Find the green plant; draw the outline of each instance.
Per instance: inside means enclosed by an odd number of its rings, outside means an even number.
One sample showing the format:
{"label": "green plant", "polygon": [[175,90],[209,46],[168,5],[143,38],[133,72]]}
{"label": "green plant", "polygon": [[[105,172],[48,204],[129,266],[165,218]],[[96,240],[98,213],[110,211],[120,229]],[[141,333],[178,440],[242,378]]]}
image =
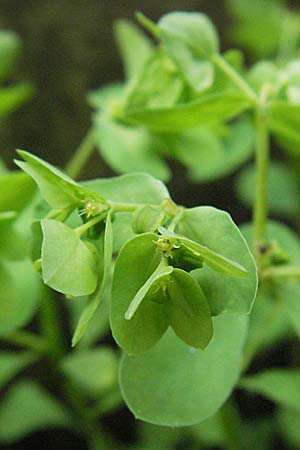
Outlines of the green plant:
{"label": "green plant", "polygon": [[[184,428],[185,435],[206,446],[217,444],[230,449],[255,448],[247,424],[241,423],[235,404],[227,399],[234,387],[261,393],[279,405],[276,420],[284,426],[287,441],[296,446],[295,427],[300,421],[300,377],[297,369],[275,369],[241,377],[257,353],[286,336],[300,333],[300,243],[296,232],[281,223],[268,220],[268,188],[271,193],[270,209],[295,219],[297,212],[297,175],[292,180],[286,165],[275,163],[269,167],[271,135],[291,161],[299,161],[300,119],[298,45],[288,60],[260,61],[248,70],[244,67],[242,53],[235,50],[221,54],[217,31],[208,17],[202,14],[177,12],[163,16],[157,25],[139,13],[138,19],[157,41],[156,46],[132,25],[124,21],[118,22],[116,30],[125,65],[127,81],[125,86],[113,85],[90,94],[90,101],[98,110],[91,130],[64,173],[28,152],[18,151],[21,159],[15,162],[25,173],[6,173],[0,177],[1,196],[0,203],[0,307],[0,334],[4,342],[28,348],[18,353],[3,351],[0,355],[0,382],[2,387],[19,371],[46,355],[61,398],[60,402],[33,381],[23,380],[8,390],[0,408],[0,440],[10,442],[33,430],[46,426],[63,426],[84,434],[91,449],[119,448],[120,444],[101,430],[97,419],[118,407],[123,399],[136,417],[152,424]],[[162,180],[167,180],[170,172],[162,156],[174,157],[185,164],[192,181],[210,180],[231,173],[251,156],[255,146],[255,168],[241,174],[237,184],[241,199],[254,207],[253,222],[239,229],[228,214],[210,206],[186,208],[173,202]],[[129,173],[116,177],[79,183],[75,181],[96,143],[105,159],[118,172],[131,172],[135,168],[151,173]],[[67,352],[61,338],[55,303],[49,287],[66,296],[69,316],[73,327],[72,352]],[[176,431],[152,428],[148,432],[145,425],[142,448],[149,448],[159,441],[164,448],[173,448],[177,439]],[[92,347],[108,331],[108,314],[114,339],[124,352],[119,364],[119,385],[117,378],[119,353],[104,346]],[[258,422],[257,429],[263,448],[270,448],[270,423]],[[41,335],[19,330],[38,312]],[[289,202],[278,194],[277,179],[288,179],[284,185],[290,195]],[[34,272],[28,258],[29,253],[35,269],[41,276]],[[13,420],[17,410],[23,417]]]}

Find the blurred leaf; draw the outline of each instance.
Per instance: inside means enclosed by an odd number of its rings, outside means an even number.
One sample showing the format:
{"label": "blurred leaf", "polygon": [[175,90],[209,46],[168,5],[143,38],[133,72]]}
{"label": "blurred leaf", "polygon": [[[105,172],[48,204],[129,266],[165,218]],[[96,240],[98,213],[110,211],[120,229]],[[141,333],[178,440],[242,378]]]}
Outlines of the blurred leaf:
{"label": "blurred leaf", "polygon": [[28,352],[16,353],[0,351],[0,389],[2,389],[5,385],[8,382],[20,371],[24,369],[27,365],[34,361],[37,356],[32,353]]}
{"label": "blurred leaf", "polygon": [[138,74],[143,66],[146,60],[152,51],[153,47],[151,42],[144,33],[140,31],[140,29],[130,22],[125,19],[119,19],[114,24],[114,33],[119,50],[121,54],[125,70],[126,78],[129,80]]}
{"label": "blurred leaf", "polygon": [[87,246],[80,238],[76,232],[62,223],[55,220],[42,220],[41,224],[43,232],[42,257],[42,269],[43,279],[46,284],[59,292],[75,296],[81,296],[90,294],[95,291],[97,284],[97,279],[96,260],[93,254]]}
{"label": "blurred leaf", "polygon": [[172,132],[175,130],[179,131],[198,126],[207,125],[213,125],[233,118],[250,107],[251,103],[247,97],[243,96],[240,92],[230,91],[226,91],[218,93],[206,95],[199,98],[188,103],[182,104],[167,108],[131,109],[123,111],[125,120],[131,123],[141,125],[157,131],[167,131]]}
{"label": "blurred leaf", "polygon": [[[300,304],[299,300],[300,296],[300,283],[295,281],[294,282],[290,281],[291,282],[280,283],[278,286],[278,291],[285,310],[290,322],[298,336],[300,337]],[[300,264],[300,257],[298,260],[298,264]]]}
{"label": "blurred leaf", "polygon": [[68,427],[71,421],[68,413],[60,403],[41,387],[33,382],[28,380],[24,380],[13,386],[8,392],[2,401],[0,407],[0,441],[5,442],[14,442],[35,431],[46,428],[53,427]]}
{"label": "blurred leaf", "polygon": [[[276,161],[270,162],[268,181],[268,205],[270,212],[281,215],[285,215],[293,218],[299,209],[299,200],[297,190],[297,185],[286,165]],[[250,208],[253,208],[255,193],[253,187],[255,184],[256,175],[254,166],[249,166],[240,173],[236,185],[238,195],[242,202]]]}
{"label": "blurred leaf", "polygon": [[31,98],[34,92],[32,85],[27,83],[23,83],[13,86],[0,88],[0,117],[3,117],[9,114],[21,106],[29,99]]}
{"label": "blurred leaf", "polygon": [[179,134],[171,134],[167,135],[167,141],[170,146],[169,151],[185,165],[187,166],[189,175],[192,181],[197,182],[207,182],[229,174],[235,170],[250,157],[253,152],[254,144],[254,135],[253,128],[247,120],[242,119],[235,124],[231,126],[223,139],[217,135],[216,131],[207,127],[203,127],[185,131]]}
{"label": "blurred leaf", "polygon": [[282,435],[289,446],[288,448],[295,448],[295,449],[299,447],[299,440],[300,418],[300,413],[296,412],[295,409],[289,408],[281,408],[277,411],[276,418],[277,425]]}
{"label": "blurred leaf", "polygon": [[158,26],[160,31],[159,36],[166,51],[178,68],[187,82],[198,92],[200,92],[208,88],[212,85],[214,76],[214,66],[209,60],[211,56],[219,51],[218,34],[213,24],[207,16],[201,13],[181,12],[173,12],[163,16],[158,22]]}
{"label": "blurred leaf", "polygon": [[268,107],[268,118],[269,126],[271,130],[279,140],[280,143],[282,139],[284,143],[284,149],[288,150],[293,153],[299,155],[300,153],[300,105],[296,104],[290,104],[286,102],[275,101],[270,103]]}
{"label": "blurred leaf", "polygon": [[129,85],[127,89],[127,93],[125,103],[125,109],[131,110],[141,108],[160,108],[173,106],[180,96],[183,89],[183,82],[176,67],[173,63],[167,56],[161,48],[157,48],[148,58],[134,83]]}
{"label": "blurred leaf", "polygon": [[5,80],[11,74],[15,67],[15,63],[19,56],[21,48],[21,43],[19,38],[17,34],[11,31],[5,30],[0,30],[0,81]]}
{"label": "blurred leaf", "polygon": [[66,356],[62,362],[62,368],[67,377],[76,383],[76,385],[90,396],[94,397],[98,397],[107,391],[113,389],[117,384],[118,361],[116,353],[111,349],[102,347],[97,349],[83,350],[73,352]]}
{"label": "blurred leaf", "polygon": [[29,202],[32,198],[36,190],[35,184],[32,180],[27,174],[20,172],[8,172],[10,173],[0,174],[0,190],[1,194],[0,199],[0,212],[5,211],[14,211],[18,212],[25,208]]}
{"label": "blurred leaf", "polygon": [[162,145],[157,138],[153,136],[146,130],[140,127],[127,126],[114,121],[99,115],[94,122],[95,143],[100,154],[108,165],[117,173],[139,172],[146,172],[160,179],[165,181],[170,178],[170,171],[167,165],[159,155],[158,151]]}
{"label": "blurred leaf", "polygon": [[300,371],[295,369],[289,369],[272,369],[255,375],[243,377],[239,385],[245,389],[265,396],[274,402],[291,408],[300,413]]}
{"label": "blurred leaf", "polygon": [[25,261],[3,262],[0,266],[0,308],[1,312],[0,317],[0,336],[4,336],[13,331],[24,326],[30,321],[36,310],[39,297],[39,286],[37,274],[33,270],[31,263],[25,259]]}
{"label": "blurred leaf", "polygon": [[196,350],[185,344],[175,336],[171,330],[167,332],[157,345],[147,352],[140,355],[130,356],[124,356],[120,370],[120,381],[122,394],[128,406],[136,418],[155,424],[170,426],[177,426],[192,425],[208,418],[219,408],[228,396],[237,380],[240,369],[242,347],[246,332],[247,320],[246,316],[223,315],[214,319],[214,325],[215,333],[214,338],[205,350]]}
{"label": "blurred leaf", "polygon": [[204,206],[185,210],[183,217],[180,223],[178,232],[220,254],[225,256],[231,260],[236,261],[246,269],[248,273],[246,278],[231,278],[214,270],[206,265],[202,268],[194,271],[194,276],[199,282],[208,301],[213,315],[221,314],[223,312],[231,312],[235,314],[244,314],[250,311],[256,295],[257,283],[257,279],[255,263],[247,245],[239,230],[232,220],[228,213],[211,207]]}

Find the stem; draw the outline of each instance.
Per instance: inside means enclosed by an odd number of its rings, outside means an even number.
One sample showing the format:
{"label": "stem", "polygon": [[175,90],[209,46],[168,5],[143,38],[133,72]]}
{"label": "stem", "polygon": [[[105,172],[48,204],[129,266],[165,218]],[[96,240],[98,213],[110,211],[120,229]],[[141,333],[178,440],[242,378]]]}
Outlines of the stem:
{"label": "stem", "polygon": [[76,179],[79,175],[82,169],[88,160],[92,153],[94,149],[94,131],[91,127],[84,139],[67,165],[65,171],[69,177]]}
{"label": "stem", "polygon": [[261,256],[258,251],[260,245],[264,244],[265,229],[266,225],[267,213],[268,178],[268,172],[270,152],[269,133],[268,131],[267,118],[264,108],[264,104],[263,102],[257,107],[256,116],[256,130],[257,134],[256,149],[256,197],[254,209],[254,252],[258,259],[258,263]]}
{"label": "stem", "polygon": [[18,331],[6,336],[2,338],[6,342],[17,346],[24,347],[35,352],[39,354],[44,354],[47,350],[47,343],[41,338],[29,332],[25,331]]}
{"label": "stem", "polygon": [[[144,204],[119,203],[113,202],[109,202],[110,205],[114,213],[115,212],[133,212],[140,207],[146,205]],[[153,205],[148,205],[151,206]]]}
{"label": "stem", "polygon": [[93,226],[98,223],[106,217],[107,213],[107,211],[104,211],[103,213],[95,217],[91,220],[76,228],[75,230],[78,236],[80,236]]}
{"label": "stem", "polygon": [[212,57],[212,62],[231,80],[253,103],[257,103],[257,95],[251,87],[240,75],[221,55],[217,54]]}

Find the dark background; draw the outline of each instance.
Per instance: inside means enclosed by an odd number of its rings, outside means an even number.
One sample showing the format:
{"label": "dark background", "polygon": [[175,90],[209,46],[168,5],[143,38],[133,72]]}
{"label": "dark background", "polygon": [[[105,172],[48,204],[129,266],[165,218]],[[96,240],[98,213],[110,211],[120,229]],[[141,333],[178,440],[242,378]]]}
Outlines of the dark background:
{"label": "dark background", "polygon": [[[231,22],[225,10],[223,0],[177,0],[171,1],[149,0],[138,1],[110,0],[0,0],[0,28],[15,30],[22,39],[23,47],[22,57],[12,81],[30,81],[34,83],[36,92],[33,98],[19,110],[4,120],[0,120],[0,154],[10,167],[14,168],[12,160],[15,155],[15,148],[22,148],[41,156],[57,166],[64,167],[83,138],[91,123],[91,110],[86,101],[86,93],[111,81],[122,80],[123,76],[121,63],[113,37],[112,29],[114,20],[118,18],[133,18],[134,11],[138,10],[155,20],[168,11],[181,10],[197,10],[207,13],[215,22],[221,35],[223,50],[229,47],[228,32]],[[209,204],[229,211],[237,223],[248,221],[252,215],[237,202],[234,192],[233,183],[234,177],[219,180],[209,185],[190,185],[186,177],[184,169],[170,160],[174,176],[168,186],[174,200],[187,206]],[[85,443],[66,432],[56,430],[36,434],[17,444],[2,450],[62,450],[74,449],[86,450]],[[130,413],[125,409],[120,413],[107,418],[104,423],[105,428],[111,431],[123,441],[134,439],[134,421]],[[96,153],[92,157],[82,173],[82,179],[114,175]],[[245,405],[250,416],[256,416],[259,410],[263,415],[270,412],[271,405],[264,401],[253,406],[240,396],[237,400]],[[269,358],[275,357],[284,364],[284,354],[287,349],[277,349],[277,353]],[[299,6],[299,1],[293,1],[294,5]],[[278,442],[279,448],[285,448]]]}

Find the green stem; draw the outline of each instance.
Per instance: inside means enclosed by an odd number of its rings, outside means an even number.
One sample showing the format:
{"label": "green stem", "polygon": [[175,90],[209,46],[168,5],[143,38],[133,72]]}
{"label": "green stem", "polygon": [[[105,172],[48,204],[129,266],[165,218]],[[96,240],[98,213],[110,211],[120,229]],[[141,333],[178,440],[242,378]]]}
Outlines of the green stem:
{"label": "green stem", "polygon": [[267,122],[267,117],[264,109],[263,102],[257,107],[256,116],[256,131],[257,135],[256,148],[256,194],[254,210],[254,252],[259,261],[261,256],[259,251],[259,247],[264,244],[266,222],[268,209],[267,210],[268,178],[268,173],[270,152],[269,133]]}
{"label": "green stem", "polygon": [[212,57],[212,62],[240,89],[240,91],[244,93],[253,103],[257,103],[258,98],[256,93],[251,87],[240,75],[221,55],[217,54]]}
{"label": "green stem", "polygon": [[95,225],[105,218],[107,214],[107,211],[104,211],[103,213],[95,217],[91,220],[76,228],[75,229],[76,232],[78,236],[80,236],[93,226]]}
{"label": "green stem", "polygon": [[88,160],[92,153],[94,149],[95,140],[94,137],[94,132],[93,128],[91,128],[76,151],[72,158],[67,165],[65,171],[70,177],[76,179],[79,175],[82,169]]}
{"label": "green stem", "polygon": [[18,331],[13,333],[2,338],[6,342],[17,346],[24,347],[37,353],[42,354],[46,353],[47,349],[47,343],[41,338],[29,332],[25,331]]}

